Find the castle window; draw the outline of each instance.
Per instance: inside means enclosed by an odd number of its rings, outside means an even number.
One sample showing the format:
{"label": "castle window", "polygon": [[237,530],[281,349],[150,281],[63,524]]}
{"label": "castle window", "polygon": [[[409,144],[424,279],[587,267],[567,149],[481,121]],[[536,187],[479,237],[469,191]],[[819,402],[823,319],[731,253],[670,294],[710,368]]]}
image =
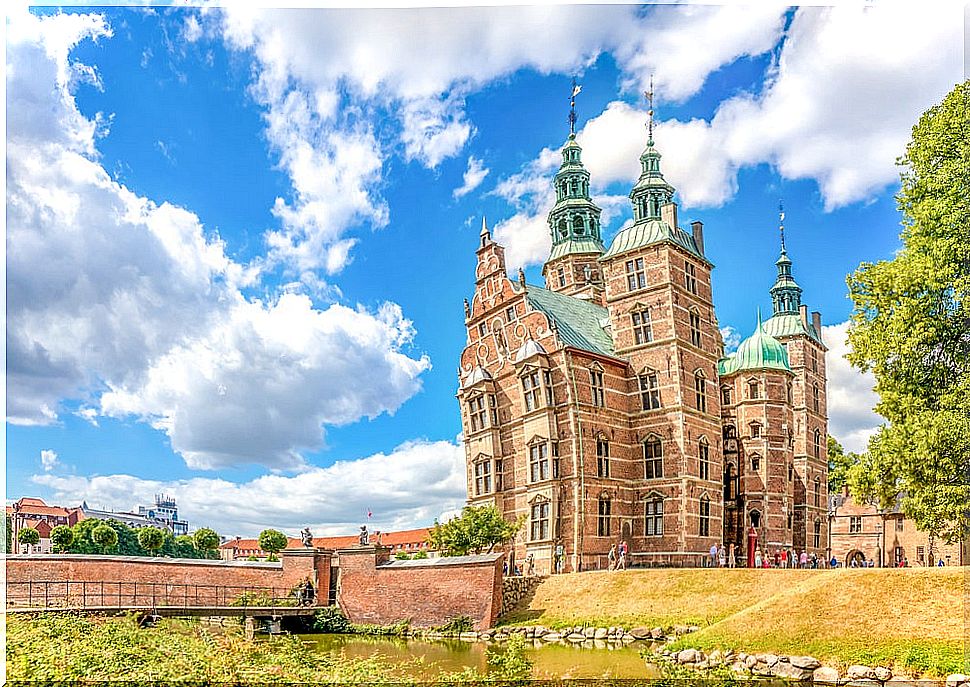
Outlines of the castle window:
{"label": "castle window", "polygon": [[603,537],[610,536],[611,532],[611,499],[607,496],[601,496],[598,501],[598,511],[597,526],[598,536]]}
{"label": "castle window", "polygon": [[813,533],[814,545],[815,549],[820,548],[821,538],[821,524],[822,524],[820,519],[816,519],[814,522],[814,531]]}
{"label": "castle window", "polygon": [[748,381],[748,398],[754,400],[759,399],[759,385],[757,380],[752,379]]}
{"label": "castle window", "polygon": [[722,405],[726,406],[731,405],[731,396],[732,398],[731,387],[725,386],[721,388],[721,401]]}
{"label": "castle window", "polygon": [[816,382],[813,386],[813,408],[815,413],[820,413],[820,394],[819,387]]}
{"label": "castle window", "polygon": [[707,412],[706,401],[706,380],[702,371],[695,372],[695,401],[697,409],[701,412]]}
{"label": "castle window", "polygon": [[725,466],[723,482],[724,480],[724,500],[727,501],[734,500],[737,496],[737,481],[734,472],[733,465],[729,463]]}
{"label": "castle window", "polygon": [[591,367],[590,372],[591,387],[592,405],[599,407],[605,407],[605,399],[604,376],[602,370],[592,369]]}
{"label": "castle window", "polygon": [[685,285],[688,292],[697,295],[697,290],[696,269],[694,264],[685,261]]}
{"label": "castle window", "polygon": [[791,530],[793,527],[793,514],[791,510],[789,510],[791,509],[787,510],[787,529]]}
{"label": "castle window", "polygon": [[557,275],[559,287],[564,287],[566,283],[565,275],[565,271],[564,267],[560,266],[557,271]]}
{"label": "castle window", "polygon": [[545,540],[549,538],[549,519],[550,503],[547,501],[538,501],[531,506],[531,541]]}
{"label": "castle window", "polygon": [[631,317],[635,343],[637,345],[651,342],[653,339],[651,318],[648,310],[632,312]]}
{"label": "castle window", "polygon": [[760,472],[760,456],[756,454],[751,456],[751,470],[754,472]]}
{"label": "castle window", "polygon": [[760,423],[754,422],[750,424],[750,434],[752,438],[760,438],[762,434],[762,426]]}
{"label": "castle window", "polygon": [[523,377],[521,381],[523,389],[526,413],[539,407],[540,393],[539,370],[534,370],[526,373]]}
{"label": "castle window", "polygon": [[662,444],[659,438],[654,436],[647,439],[643,444],[643,448],[646,479],[658,479],[663,477],[663,455]]}
{"label": "castle window", "polygon": [[510,307],[505,310],[506,321],[510,323],[515,319],[515,307]]}
{"label": "castle window", "polygon": [[495,491],[502,491],[504,487],[503,460],[495,460]]}
{"label": "castle window", "polygon": [[788,404],[793,404],[793,391],[791,382],[786,382],[786,397]]}
{"label": "castle window", "polygon": [[862,533],[862,516],[850,516],[849,529],[849,533]]}
{"label": "castle window", "polygon": [[819,477],[816,477],[814,481],[814,506],[819,508],[820,504],[821,486],[821,481]]}
{"label": "castle window", "polygon": [[702,436],[698,443],[699,472],[700,479],[706,480],[710,480],[710,462],[709,445],[707,439]]}
{"label": "castle window", "polygon": [[645,523],[644,532],[646,536],[663,536],[663,500],[660,498],[653,498],[645,502]]}
{"label": "castle window", "polygon": [[475,463],[474,467],[475,485],[475,495],[488,494],[491,490],[492,479],[491,472],[491,460],[484,460],[479,462]]}
{"label": "castle window", "polygon": [[597,475],[600,477],[610,477],[610,466],[609,443],[605,438],[598,438],[596,443],[597,465]]}
{"label": "castle window", "polygon": [[896,524],[895,530],[900,532],[904,531],[904,522],[902,518],[898,518],[897,517],[895,525]]}
{"label": "castle window", "polygon": [[549,464],[548,447],[546,443],[538,443],[529,447],[530,467],[530,482],[537,482],[549,479]]}
{"label": "castle window", "polygon": [[490,417],[492,425],[494,426],[498,425],[498,416],[496,396],[493,394],[489,394],[488,397],[490,409]]}
{"label": "castle window", "polygon": [[560,468],[560,463],[559,442],[552,442],[552,475],[554,479],[558,479],[561,475]]}
{"label": "castle window", "polygon": [[478,332],[480,337],[483,338],[485,337],[487,331],[486,326],[484,322],[478,324]]}
{"label": "castle window", "polygon": [[643,374],[638,377],[641,400],[643,410],[649,410],[661,408],[658,378],[656,373]]}
{"label": "castle window", "polygon": [[789,482],[793,480],[794,470],[794,465],[790,463],[788,466],[788,480]]}
{"label": "castle window", "polygon": [[545,370],[543,373],[543,380],[545,391],[546,405],[550,406],[554,405],[554,400],[551,371]]}
{"label": "castle window", "polygon": [[471,432],[476,432],[487,427],[487,412],[485,404],[485,397],[480,395],[470,399],[467,403],[468,409],[470,428]]}
{"label": "castle window", "polygon": [[817,352],[814,348],[810,349],[811,353],[812,372],[817,373],[818,371],[818,359]]}
{"label": "castle window", "polygon": [[814,433],[813,440],[813,453],[815,458],[817,459],[821,457],[821,436],[820,432],[817,428]]}
{"label": "castle window", "polygon": [[749,514],[750,523],[751,527],[756,528],[760,526],[761,513],[757,510],[752,510]]}
{"label": "castle window", "polygon": [[626,270],[628,282],[628,291],[634,291],[640,289],[645,288],[646,284],[644,265],[643,257],[626,261]]}
{"label": "castle window", "polygon": [[710,500],[706,494],[701,497],[700,508],[699,535],[705,537],[710,536],[711,514],[711,509]]}
{"label": "castle window", "polygon": [[701,347],[700,313],[692,310],[689,315],[690,339],[692,344],[697,347]]}

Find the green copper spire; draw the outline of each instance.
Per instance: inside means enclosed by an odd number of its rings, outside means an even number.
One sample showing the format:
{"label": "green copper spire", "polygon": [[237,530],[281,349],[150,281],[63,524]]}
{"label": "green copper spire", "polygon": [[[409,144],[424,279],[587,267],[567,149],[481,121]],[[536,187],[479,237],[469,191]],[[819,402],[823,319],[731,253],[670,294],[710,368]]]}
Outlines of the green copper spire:
{"label": "green copper spire", "polygon": [[592,202],[589,191],[590,176],[581,159],[582,150],[576,140],[575,131],[575,97],[582,88],[574,80],[570,100],[570,134],[562,150],[562,162],[554,181],[557,201],[547,217],[553,244],[550,260],[573,253],[601,253],[605,250],[602,243],[600,219],[601,209]]}
{"label": "green copper spire", "polygon": [[792,262],[787,255],[784,237],[784,222],[785,216],[783,205],[779,203],[779,228],[781,240],[781,250],[779,259],[776,261],[777,273],[776,281],[770,290],[773,303],[773,315],[788,314],[797,314],[801,303],[801,289],[795,281],[792,275]]}
{"label": "green copper spire", "polygon": [[764,331],[759,308],[756,329],[754,333],[740,344],[736,352],[719,362],[719,375],[728,375],[743,371],[749,371],[769,369],[776,369],[790,372],[791,370],[786,349],[779,341]]}
{"label": "green copper spire", "polygon": [[660,219],[661,215],[660,207],[672,200],[674,189],[664,178],[660,169],[660,162],[661,156],[654,146],[653,133],[654,114],[653,103],[653,80],[651,75],[650,89],[644,93],[649,105],[648,114],[648,138],[646,147],[640,157],[642,172],[637,182],[629,194],[633,205],[635,223],[653,219]]}

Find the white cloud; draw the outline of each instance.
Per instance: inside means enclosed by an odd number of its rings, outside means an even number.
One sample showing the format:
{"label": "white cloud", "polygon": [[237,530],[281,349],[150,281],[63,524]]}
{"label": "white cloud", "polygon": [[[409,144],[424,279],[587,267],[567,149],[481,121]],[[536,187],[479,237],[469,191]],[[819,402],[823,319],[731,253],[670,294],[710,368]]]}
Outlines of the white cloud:
{"label": "white cloud", "polygon": [[[245,299],[239,288],[256,285],[260,268],[232,262],[218,237],[207,235],[197,216],[188,210],[140,197],[113,180],[96,159],[96,123],[79,114],[71,91],[79,76],[95,72],[69,60],[69,50],[82,39],[110,36],[110,29],[98,15],[55,15],[43,18],[18,13],[8,24],[7,235],[7,420],[21,424],[55,423],[63,401],[80,402],[76,412],[93,425],[100,414],[137,417],[168,433],[173,447],[193,467],[214,467],[248,462],[288,468],[302,464],[301,452],[322,447],[324,425],[344,424],[394,410],[420,389],[420,374],[431,367],[427,357],[407,355],[414,329],[395,304],[385,304],[375,312],[333,304],[325,310],[314,309],[308,298],[288,289],[277,299],[265,302]],[[367,167],[367,141],[338,146],[331,161],[337,171],[323,177],[347,193],[342,169]],[[345,262],[353,240],[338,237],[325,247],[328,267]],[[300,180],[310,176],[315,158],[296,162]],[[284,206],[280,212],[315,212],[314,208]],[[340,294],[317,280],[315,289]]]}
{"label": "white cloud", "polygon": [[463,175],[463,186],[456,188],[453,192],[453,197],[457,199],[463,197],[478,187],[484,180],[490,172],[484,165],[482,160],[474,156],[469,156],[466,170]]}
{"label": "white cloud", "polygon": [[736,350],[741,341],[741,334],[734,327],[727,325],[720,328],[720,331],[724,345],[725,354],[728,354]]}
{"label": "white cloud", "polygon": [[295,476],[265,475],[244,483],[235,483],[220,479],[198,478],[174,481],[147,480],[126,474],[82,476],[35,475],[32,482],[53,489],[55,501],[65,505],[74,505],[82,501],[122,510],[150,501],[156,493],[170,494],[178,500],[181,516],[188,519],[192,527],[211,526],[224,535],[255,536],[263,529],[273,527],[294,535],[304,526],[309,525],[316,536],[350,534],[366,519],[368,508],[373,511],[370,529],[395,530],[427,526],[437,517],[460,508],[465,502],[465,466],[463,449],[457,443],[417,441],[401,445],[388,454],[380,453],[356,460],[340,461],[326,468],[316,467]]}
{"label": "white cloud", "polygon": [[406,158],[419,160],[427,167],[434,169],[445,159],[453,156],[462,150],[472,133],[472,127],[465,119],[461,104],[455,98],[449,99],[428,98],[406,102],[401,110],[402,132]]}
{"label": "white cloud", "polygon": [[885,421],[872,410],[878,402],[878,397],[874,390],[875,380],[871,372],[864,373],[851,366],[845,356],[849,351],[847,336],[849,321],[834,325],[823,326],[823,340],[829,349],[826,355],[827,385],[827,400],[829,419],[829,433],[839,441],[847,451],[861,452],[866,450],[869,439]]}
{"label": "white cloud", "polygon": [[40,453],[41,464],[44,471],[47,472],[51,472],[58,464],[58,455],[54,450],[48,449],[43,449]]}

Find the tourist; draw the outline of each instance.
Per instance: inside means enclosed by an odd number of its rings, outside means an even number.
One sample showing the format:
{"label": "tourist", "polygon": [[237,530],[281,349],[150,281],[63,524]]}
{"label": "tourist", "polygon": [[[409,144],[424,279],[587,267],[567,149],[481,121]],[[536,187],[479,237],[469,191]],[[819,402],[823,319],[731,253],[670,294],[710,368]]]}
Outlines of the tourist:
{"label": "tourist", "polygon": [[818,569],[819,565],[818,567],[819,560],[817,555],[814,551],[811,555],[811,568],[814,569]]}
{"label": "tourist", "polygon": [[532,577],[535,573],[534,553],[529,553],[526,558],[527,570],[527,575]]}
{"label": "tourist", "polygon": [[626,560],[628,549],[626,541],[621,541],[619,545],[619,558],[617,563],[616,568],[624,570],[626,569]]}
{"label": "tourist", "polygon": [[799,561],[801,569],[807,569],[808,565],[808,557],[807,552],[803,550],[800,555]]}
{"label": "tourist", "polygon": [[718,552],[718,565],[722,568],[726,567],[727,561],[727,553],[725,547],[721,546]]}
{"label": "tourist", "polygon": [[717,544],[713,544],[709,552],[709,567],[717,567],[718,552],[718,548]]}
{"label": "tourist", "polygon": [[830,562],[831,568],[834,569],[838,567],[838,561],[834,554]]}
{"label": "tourist", "polygon": [[617,549],[614,543],[609,550],[608,555],[608,569],[612,571],[615,567],[616,561]]}
{"label": "tourist", "polygon": [[755,551],[755,568],[762,568],[762,554],[760,549]]}
{"label": "tourist", "polygon": [[945,563],[943,559],[942,558],[938,560],[937,566],[940,567],[944,567],[945,565]]}
{"label": "tourist", "polygon": [[503,563],[503,577],[507,577],[509,572],[508,566],[508,562],[506,561],[504,562]]}
{"label": "tourist", "polygon": [[[780,553],[780,567],[785,568],[788,566],[788,554],[787,550],[783,549]],[[777,558],[777,553],[776,556]]]}
{"label": "tourist", "polygon": [[735,547],[734,543],[729,544],[728,559],[728,567],[733,569],[736,565],[736,559]]}

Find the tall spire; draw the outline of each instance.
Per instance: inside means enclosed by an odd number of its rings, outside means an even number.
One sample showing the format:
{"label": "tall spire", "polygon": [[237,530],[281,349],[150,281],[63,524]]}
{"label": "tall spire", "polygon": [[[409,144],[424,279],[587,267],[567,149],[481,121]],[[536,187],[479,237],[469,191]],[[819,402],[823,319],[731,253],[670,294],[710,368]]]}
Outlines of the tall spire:
{"label": "tall spire", "polygon": [[581,85],[577,84],[575,77],[572,80],[572,87],[570,99],[570,111],[568,119],[570,127],[570,136],[571,138],[575,136],[575,126],[577,119],[575,108],[575,98],[581,91]]}
{"label": "tall spire", "polygon": [[776,262],[777,272],[776,282],[770,290],[773,303],[773,314],[797,314],[801,303],[801,289],[793,278],[792,271],[792,262],[786,252],[784,229],[785,214],[783,204],[779,201],[779,210],[780,256]]}
{"label": "tall spire", "polygon": [[650,75],[649,90],[644,93],[645,96],[648,102],[648,146],[653,146],[653,141],[654,109],[653,106],[654,95],[653,80],[653,74]]}
{"label": "tall spire", "polygon": [[648,104],[648,119],[647,124],[648,134],[647,145],[640,157],[642,172],[630,195],[633,206],[634,222],[637,223],[648,220],[658,220],[662,217],[660,207],[672,201],[674,189],[663,177],[660,167],[661,156],[654,146],[653,132],[654,128],[654,99],[653,76],[651,75],[649,89],[643,94]]}

